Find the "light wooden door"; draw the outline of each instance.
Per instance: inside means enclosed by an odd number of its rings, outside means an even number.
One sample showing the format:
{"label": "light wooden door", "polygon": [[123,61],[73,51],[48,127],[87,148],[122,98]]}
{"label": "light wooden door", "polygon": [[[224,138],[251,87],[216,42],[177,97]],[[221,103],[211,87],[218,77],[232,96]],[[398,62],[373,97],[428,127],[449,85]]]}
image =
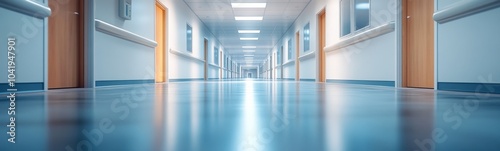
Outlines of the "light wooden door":
{"label": "light wooden door", "polygon": [[61,88],[72,88],[83,87],[83,32],[84,14],[82,6],[84,6],[83,1],[77,0],[72,0],[63,2],[56,0],[49,0],[49,7],[52,9],[52,13],[48,20],[49,30],[48,39],[49,37],[48,64],[48,89]]}
{"label": "light wooden door", "polygon": [[403,3],[404,8],[403,29],[403,86],[407,87],[424,88],[434,88],[434,23],[433,19],[434,5],[434,0],[404,0]]}
{"label": "light wooden door", "polygon": [[324,48],[325,46],[325,24],[326,14],[324,10],[319,14],[318,20],[319,19],[319,41],[319,53],[318,51],[319,57],[318,68],[319,74],[318,72],[319,82],[326,82],[326,61]]}
{"label": "light wooden door", "polygon": [[296,48],[295,46],[296,50],[296,54],[295,52],[296,60],[295,58],[296,66],[296,75],[295,77],[296,81],[300,81],[300,62],[299,58],[300,52],[300,34],[298,30],[296,33]]}
{"label": "light wooden door", "polygon": [[165,20],[166,16],[166,12],[164,8],[159,4],[157,2],[156,7],[156,25],[155,40],[156,40],[158,44],[155,51],[156,52],[155,57],[155,68],[156,66],[155,73],[156,73],[155,80],[158,83],[166,82],[166,61],[165,57],[166,53],[165,54],[166,49],[165,44],[165,35],[166,29],[165,31],[166,24]]}

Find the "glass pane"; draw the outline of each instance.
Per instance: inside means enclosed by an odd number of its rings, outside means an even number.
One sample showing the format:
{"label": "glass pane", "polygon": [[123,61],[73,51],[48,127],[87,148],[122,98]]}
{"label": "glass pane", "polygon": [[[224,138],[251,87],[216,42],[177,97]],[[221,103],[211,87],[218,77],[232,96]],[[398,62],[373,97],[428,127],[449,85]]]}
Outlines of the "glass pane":
{"label": "glass pane", "polygon": [[304,52],[307,51],[309,51],[310,47],[310,26],[308,22],[304,28],[304,32],[303,30],[304,34],[303,32],[304,37],[303,42],[304,40]]}
{"label": "glass pane", "polygon": [[350,12],[350,0],[342,0],[341,3],[340,10],[341,8],[341,36],[343,36],[347,35],[351,33],[351,29]]}
{"label": "glass pane", "polygon": [[218,57],[219,53],[219,48],[215,47],[214,50],[214,63],[217,65],[219,65],[219,60],[218,62],[219,59],[219,55]]}
{"label": "glass pane", "polygon": [[186,31],[187,35],[187,51],[192,52],[192,31],[193,33],[191,26],[187,25]]}
{"label": "glass pane", "polygon": [[288,57],[287,57],[289,61],[292,57],[292,49],[291,38],[288,42]]}
{"label": "glass pane", "polygon": [[355,20],[356,30],[362,29],[363,28],[369,26],[370,16],[370,4],[369,0],[355,0]]}

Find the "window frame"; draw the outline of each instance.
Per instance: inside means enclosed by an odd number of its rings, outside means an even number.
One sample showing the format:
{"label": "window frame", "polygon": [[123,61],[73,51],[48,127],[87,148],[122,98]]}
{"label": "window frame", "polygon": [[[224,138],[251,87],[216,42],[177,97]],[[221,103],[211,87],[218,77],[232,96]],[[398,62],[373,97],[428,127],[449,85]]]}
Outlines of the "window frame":
{"label": "window frame", "polygon": [[354,35],[367,29],[371,28],[373,22],[372,21],[372,16],[371,18],[372,12],[372,0],[368,0],[369,7],[368,14],[368,25],[362,28],[358,29],[356,29],[356,18],[357,18],[356,14],[355,10],[356,12],[356,0],[340,0],[339,2],[339,6],[342,7],[342,2],[344,1],[348,1],[350,2],[349,6],[350,10],[349,13],[350,19],[349,17],[350,27],[350,31],[348,34],[344,35],[342,35],[343,29],[343,17],[342,9],[339,9],[340,18],[339,25],[340,29],[339,30],[339,37],[343,38],[344,37],[348,37]]}
{"label": "window frame", "polygon": [[[308,23],[304,25],[302,32],[303,50],[303,52],[307,52],[311,50],[311,45],[310,47],[311,41],[311,29],[310,22],[308,22]],[[306,27],[308,27],[307,30],[308,31],[307,38],[308,39],[307,42],[307,46],[306,43]],[[308,47],[306,51],[306,46]]]}
{"label": "window frame", "polygon": [[291,60],[293,56],[292,55],[292,50],[291,46],[292,48],[291,40],[293,39],[289,39],[287,43],[288,47],[287,45],[288,48],[286,49],[288,50],[287,54],[288,56],[287,55],[287,60]]}
{"label": "window frame", "polygon": [[213,61],[215,65],[219,65],[219,60],[218,62],[219,58],[219,48],[215,46],[214,45],[213,56]]}

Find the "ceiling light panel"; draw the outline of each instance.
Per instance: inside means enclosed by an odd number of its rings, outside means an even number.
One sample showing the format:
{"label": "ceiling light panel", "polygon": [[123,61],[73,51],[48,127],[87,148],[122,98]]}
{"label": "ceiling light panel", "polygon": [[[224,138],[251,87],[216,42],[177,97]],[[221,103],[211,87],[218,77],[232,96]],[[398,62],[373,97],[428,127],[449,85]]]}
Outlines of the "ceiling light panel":
{"label": "ceiling light panel", "polygon": [[232,7],[235,8],[266,8],[267,4],[265,3],[231,3]]}
{"label": "ceiling light panel", "polygon": [[243,20],[241,21],[250,20],[263,20],[263,17],[261,16],[237,16],[236,15],[235,20]]}
{"label": "ceiling light panel", "polygon": [[240,38],[240,40],[258,40],[260,38]]}
{"label": "ceiling light panel", "polygon": [[260,33],[260,30],[238,30],[238,33],[242,34],[251,33],[258,33],[256,34]]}
{"label": "ceiling light panel", "polygon": [[247,49],[252,49],[257,47],[255,46],[242,46],[242,48]]}

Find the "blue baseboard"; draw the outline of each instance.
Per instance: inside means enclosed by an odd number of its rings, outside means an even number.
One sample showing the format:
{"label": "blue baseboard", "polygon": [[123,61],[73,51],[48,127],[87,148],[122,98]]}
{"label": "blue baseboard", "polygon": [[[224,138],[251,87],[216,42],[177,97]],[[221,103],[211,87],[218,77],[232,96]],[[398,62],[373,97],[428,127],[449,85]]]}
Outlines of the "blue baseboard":
{"label": "blue baseboard", "polygon": [[150,83],[155,83],[155,80],[153,79],[147,79],[145,80],[110,80],[96,81],[96,83],[95,81],[96,87],[106,86],[123,85],[139,84]]}
{"label": "blue baseboard", "polygon": [[204,81],[204,78],[194,78],[192,79],[169,79],[169,82],[182,82],[197,81]]}
{"label": "blue baseboard", "polygon": [[309,82],[315,82],[315,79],[300,79],[300,81]]}
{"label": "blue baseboard", "polygon": [[382,86],[386,86],[395,87],[395,81],[386,81],[368,80],[339,80],[327,79],[326,82],[329,83],[335,83],[350,84],[354,84],[369,85]]}
{"label": "blue baseboard", "polygon": [[44,83],[42,82],[35,82],[33,83],[16,83],[15,87],[13,88],[12,88],[7,84],[9,83],[0,83],[0,93],[8,92],[7,89],[17,89],[17,91],[40,91],[44,90]]}
{"label": "blue baseboard", "polygon": [[282,80],[291,81],[295,81],[295,78],[285,78]]}
{"label": "blue baseboard", "polygon": [[500,83],[466,83],[448,82],[438,82],[438,90],[452,91],[469,92],[488,93],[500,94]]}

